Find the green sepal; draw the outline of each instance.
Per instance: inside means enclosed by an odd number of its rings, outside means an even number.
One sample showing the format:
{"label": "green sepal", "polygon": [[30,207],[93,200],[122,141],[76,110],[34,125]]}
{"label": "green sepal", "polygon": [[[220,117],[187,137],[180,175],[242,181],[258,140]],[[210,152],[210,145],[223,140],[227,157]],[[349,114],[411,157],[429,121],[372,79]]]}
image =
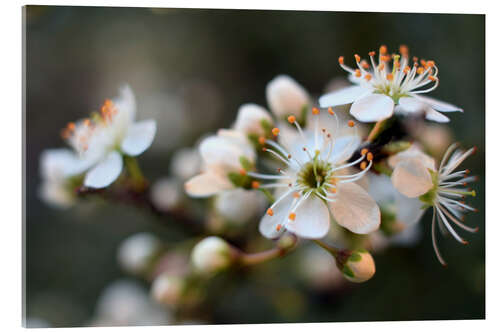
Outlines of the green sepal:
{"label": "green sepal", "polygon": [[351,278],[354,278],[355,276],[352,270],[346,265],[345,264],[342,270],[343,274]]}
{"label": "green sepal", "polygon": [[241,165],[242,166],[244,170],[249,171],[253,169],[254,167],[253,163],[248,160],[245,156],[240,156],[239,160]]}
{"label": "green sepal", "polygon": [[407,141],[394,141],[396,142],[391,142],[383,146],[382,151],[384,153],[389,155],[393,155],[406,150],[411,146],[411,143]]}

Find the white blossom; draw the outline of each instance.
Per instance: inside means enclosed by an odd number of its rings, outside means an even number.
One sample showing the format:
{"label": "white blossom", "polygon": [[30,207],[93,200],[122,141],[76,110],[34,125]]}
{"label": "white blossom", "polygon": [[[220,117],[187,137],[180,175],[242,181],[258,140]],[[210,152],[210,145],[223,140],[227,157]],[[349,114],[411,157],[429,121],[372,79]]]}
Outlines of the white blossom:
{"label": "white blossom", "polygon": [[210,274],[215,273],[228,267],[231,262],[231,250],[229,244],[221,238],[213,236],[210,236],[199,242],[192,250],[191,259],[194,266],[197,271],[206,274]]}
{"label": "white blossom", "polygon": [[[373,155],[364,150],[360,157],[348,163],[348,161],[359,146],[360,140],[356,133],[353,120],[349,122],[352,132],[351,136],[336,137],[332,135],[340,131],[340,126],[334,112],[330,109],[322,115],[318,109],[313,108],[312,120],[308,128],[302,129],[292,114],[287,120],[297,128],[297,133],[281,135],[278,128],[273,128],[273,134],[280,137],[280,144],[270,140],[265,140],[268,146],[265,150],[284,163],[284,168],[278,168],[278,174],[272,175],[248,172],[249,175],[262,181],[273,181],[265,184],[259,184],[259,189],[278,189],[279,196],[268,209],[259,226],[260,231],[265,237],[272,238],[278,237],[285,229],[301,237],[316,239],[324,237],[330,228],[330,211],[337,223],[355,233],[366,234],[378,229],[380,222],[380,210],[375,202],[364,189],[355,183],[371,168]],[[362,170],[353,174],[345,174],[345,169],[358,165]]]}
{"label": "white blossom", "polygon": [[90,169],[86,173],[83,184],[91,188],[103,188],[115,181],[122,171],[123,165],[122,155],[135,156],[139,155],[151,145],[156,132],[156,122],[152,120],[146,120],[135,122],[136,107],[135,96],[129,86],[125,86],[120,89],[120,96],[113,100],[106,100],[99,113],[95,113],[89,118],[78,121],[74,123],[69,123],[63,132],[63,136],[69,144],[87,164]]}
{"label": "white blossom", "polygon": [[[457,111],[464,112],[461,108],[423,95],[436,89],[439,83],[438,69],[434,61],[426,61],[422,59],[419,64],[414,57],[412,67],[407,47],[403,46],[400,49],[400,54],[392,56],[387,53],[387,47],[381,46],[379,54],[379,63],[375,62],[375,52],[369,52],[370,62],[363,60],[356,53],[355,57],[357,68],[353,69],[344,64],[344,57],[339,57],[340,66],[350,74],[350,78],[354,85],[344,89],[324,95],[319,99],[320,107],[330,107],[352,103],[350,113],[358,120],[364,122],[374,122],[389,118],[393,115],[395,111],[403,113],[423,113],[428,120],[439,122],[448,122],[449,118],[440,112],[453,112]],[[393,63],[390,68],[391,59]]]}
{"label": "white blossom", "polygon": [[266,126],[272,126],[273,121],[268,111],[262,107],[256,104],[248,103],[240,106],[234,126],[234,130],[240,131],[248,135],[253,134],[258,136],[262,136],[266,134]]}

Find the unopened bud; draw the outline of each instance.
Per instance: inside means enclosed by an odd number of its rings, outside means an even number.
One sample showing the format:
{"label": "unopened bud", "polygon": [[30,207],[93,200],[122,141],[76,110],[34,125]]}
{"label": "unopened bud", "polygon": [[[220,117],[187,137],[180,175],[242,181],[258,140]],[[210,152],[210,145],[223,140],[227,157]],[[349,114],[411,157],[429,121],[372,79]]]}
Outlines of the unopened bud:
{"label": "unopened bud", "polygon": [[302,110],[309,105],[309,96],[305,89],[293,79],[291,77],[284,75],[279,75],[268,83],[266,90],[266,95],[268,104],[271,110],[277,117],[282,118],[293,115],[300,119],[302,116]]}
{"label": "unopened bud", "polygon": [[176,306],[181,300],[185,285],[185,282],[183,278],[163,273],[156,278],[153,282],[151,289],[151,293],[154,299],[159,303],[164,304],[170,306]]}
{"label": "unopened bud", "polygon": [[351,282],[360,283],[364,282],[370,279],[375,273],[375,263],[370,253],[366,251],[359,250],[355,251],[352,251],[343,264],[336,260],[345,278]]}
{"label": "unopened bud", "polygon": [[231,263],[231,248],[227,242],[219,237],[212,236],[204,239],[197,244],[194,248],[191,255],[191,259],[196,270],[202,273],[211,274],[228,268]]}
{"label": "unopened bud", "polygon": [[146,273],[151,264],[151,261],[158,255],[162,248],[160,240],[153,235],[145,232],[143,233],[139,233],[128,237],[122,242],[118,250],[118,261],[124,270],[132,274],[141,274]]}
{"label": "unopened bud", "polygon": [[266,130],[263,125],[263,122],[271,124],[273,122],[271,117],[267,110],[260,106],[256,104],[245,104],[239,107],[237,118],[234,127],[237,130],[247,134],[255,134],[259,136],[266,135]]}

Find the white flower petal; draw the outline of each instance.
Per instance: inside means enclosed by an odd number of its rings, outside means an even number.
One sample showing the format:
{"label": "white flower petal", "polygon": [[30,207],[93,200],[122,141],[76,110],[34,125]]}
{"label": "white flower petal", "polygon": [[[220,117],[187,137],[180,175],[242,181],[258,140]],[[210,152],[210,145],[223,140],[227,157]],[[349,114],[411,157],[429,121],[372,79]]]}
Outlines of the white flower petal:
{"label": "white flower petal", "polygon": [[[357,136],[344,136],[335,139],[334,144],[329,160],[329,162],[334,163],[338,163],[343,162],[351,157],[356,150],[359,146],[361,142],[361,138]],[[328,152],[326,149],[323,155],[327,156]]]}
{"label": "white flower petal", "polygon": [[262,107],[256,104],[248,103],[240,106],[234,127],[237,130],[247,134],[266,135],[264,128],[262,126],[262,121],[266,121],[270,124],[272,124],[272,119],[268,111]]}
{"label": "white flower petal", "polygon": [[120,114],[120,113],[126,115],[125,119],[126,118],[131,122],[134,120],[136,111],[136,103],[135,96],[131,88],[127,83],[120,88],[119,92],[119,96],[113,100],[114,103]]}
{"label": "white flower petal", "polygon": [[368,234],[378,229],[380,225],[381,215],[379,207],[373,199],[363,188],[356,184],[352,183],[339,184],[338,195],[335,202],[329,204],[331,212],[338,224],[355,233],[362,234]]}
{"label": "white flower petal", "polygon": [[392,174],[391,179],[394,186],[399,192],[410,198],[414,198],[424,194],[430,190],[433,186],[431,175],[423,163],[418,158],[409,158],[397,164]]}
{"label": "white flower petal", "polygon": [[188,195],[195,197],[207,197],[218,193],[224,190],[231,189],[233,186],[231,182],[225,177],[214,172],[208,171],[192,178],[185,183],[185,189]]}
{"label": "white flower petal", "polygon": [[123,141],[122,140],[121,148],[124,153],[131,156],[136,156],[144,152],[152,143],[155,136],[156,130],[156,120],[145,120],[133,124],[128,130],[127,134]]}
{"label": "white flower petal", "polygon": [[79,174],[85,171],[90,165],[89,161],[79,158],[72,150],[65,148],[61,148],[59,149],[50,149],[43,151],[40,157],[40,169],[41,177],[45,179],[58,180]]}
{"label": "white flower petal", "polygon": [[365,96],[371,92],[370,90],[364,87],[358,85],[349,87],[330,93],[324,95],[319,98],[320,107],[332,107],[352,103],[357,100]]}
{"label": "white flower petal", "polygon": [[414,97],[401,97],[398,103],[399,105],[404,111],[412,113],[417,112],[423,112],[429,108],[428,104]]}
{"label": "white flower petal", "polygon": [[286,75],[279,75],[269,82],[266,88],[266,96],[268,104],[271,110],[278,118],[282,118],[283,116],[294,115],[297,117],[301,117],[302,110],[304,107],[309,105],[309,96],[306,90],[297,82],[292,78]]}
{"label": "white flower petal", "polygon": [[255,153],[252,147],[247,140],[241,137],[242,133],[231,130],[225,130],[223,131],[219,131],[217,136],[210,136],[202,141],[199,148],[203,161],[208,167],[215,167],[226,170],[236,170],[241,168],[240,159],[241,155],[245,157],[252,163],[255,159]]}
{"label": "white flower petal", "polygon": [[394,111],[394,104],[393,100],[389,97],[385,95],[381,94],[371,94],[367,96],[362,98],[355,101],[351,107],[350,112],[356,119],[362,122],[374,122],[382,120],[391,117]]}
{"label": "white flower petal", "polygon": [[396,196],[395,201],[397,209],[396,217],[398,221],[402,222],[408,225],[413,224],[419,221],[425,211],[422,208],[422,203],[419,199],[415,198],[409,198],[397,192]]}
{"label": "white flower petal", "polygon": [[84,185],[91,188],[103,188],[109,185],[118,178],[121,172],[123,167],[123,160],[121,155],[117,152],[113,151],[106,156],[103,160],[90,170],[87,173],[84,180]]}
{"label": "white flower petal", "polygon": [[283,227],[279,232],[277,229],[278,224],[283,224],[287,220],[291,207],[293,200],[293,196],[290,194],[285,198],[280,201],[273,209],[273,215],[271,216],[266,213],[262,218],[259,224],[259,230],[264,237],[269,238],[275,238],[279,236],[284,231]]}
{"label": "white flower petal", "polygon": [[414,97],[428,104],[434,109],[441,112],[464,112],[462,111],[464,110],[459,107],[430,97],[418,95],[414,96]]}
{"label": "white flower petal", "polygon": [[427,169],[436,170],[435,161],[432,157],[426,154],[415,144],[409,148],[392,156],[388,159],[388,163],[391,168],[396,168],[397,164],[408,159],[415,159],[420,161]]}
{"label": "white flower petal", "polygon": [[446,123],[450,121],[450,119],[444,115],[437,111],[434,111],[436,110],[429,108],[426,112],[426,119],[437,122],[442,123]]}
{"label": "white flower petal", "polygon": [[330,225],[330,220],[328,207],[321,199],[314,195],[312,195],[297,208],[295,220],[290,220],[286,226],[286,229],[294,233],[299,237],[311,239],[319,239],[324,237],[328,233]]}

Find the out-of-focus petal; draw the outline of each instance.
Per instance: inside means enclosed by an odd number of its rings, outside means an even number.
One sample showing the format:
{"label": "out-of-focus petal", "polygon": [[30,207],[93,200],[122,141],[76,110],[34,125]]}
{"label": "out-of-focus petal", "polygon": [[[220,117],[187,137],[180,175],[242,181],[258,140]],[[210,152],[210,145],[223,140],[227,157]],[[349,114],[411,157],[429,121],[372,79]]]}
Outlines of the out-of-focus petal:
{"label": "out-of-focus petal", "polygon": [[116,180],[120,174],[122,170],[123,166],[123,160],[121,155],[118,152],[114,151],[110,153],[100,162],[90,170],[87,173],[84,180],[84,185],[91,188],[102,188],[106,187]]}
{"label": "out-of-focus petal", "polygon": [[136,156],[144,152],[152,143],[156,133],[156,120],[145,120],[140,122],[135,123],[130,127],[126,136],[122,142],[121,147],[122,151],[126,154],[132,156]]}

